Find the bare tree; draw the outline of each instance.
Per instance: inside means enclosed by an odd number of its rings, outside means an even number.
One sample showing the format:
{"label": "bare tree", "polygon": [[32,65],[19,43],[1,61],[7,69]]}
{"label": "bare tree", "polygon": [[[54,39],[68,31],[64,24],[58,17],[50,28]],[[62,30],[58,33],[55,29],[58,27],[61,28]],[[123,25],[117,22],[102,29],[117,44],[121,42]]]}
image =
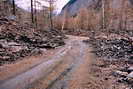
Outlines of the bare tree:
{"label": "bare tree", "polygon": [[127,30],[128,26],[127,27],[128,17],[128,11],[129,13],[128,8],[129,10],[128,6],[128,2],[126,0],[124,3],[124,25],[123,29]]}
{"label": "bare tree", "polygon": [[50,8],[49,6],[50,13],[49,11],[50,15],[49,13],[50,23],[51,29],[53,29],[53,25],[52,14],[53,2],[54,1],[50,0],[49,1]]}
{"label": "bare tree", "polygon": [[102,0],[102,29],[105,29],[105,0]]}
{"label": "bare tree", "polygon": [[67,17],[67,11],[64,12],[64,13],[62,26],[61,25],[61,30],[64,30],[65,25]]}
{"label": "bare tree", "polygon": [[34,15],[33,4],[33,0],[31,0],[31,18],[33,24],[34,22]]}
{"label": "bare tree", "polygon": [[57,0],[46,0],[49,4],[49,14],[50,24],[50,28],[53,29],[53,18],[52,20],[53,16],[54,4],[56,1]]}
{"label": "bare tree", "polygon": [[119,24],[119,29],[122,30],[123,29],[123,25],[124,21],[123,20],[124,12],[125,4],[125,0],[122,0],[121,7],[120,6],[120,11]]}
{"label": "bare tree", "polygon": [[36,29],[38,26],[38,21],[37,16],[38,18],[37,13],[37,3],[41,4],[37,1],[35,0],[34,0],[34,4],[35,10],[34,8],[35,19],[34,17],[35,21]]}
{"label": "bare tree", "polygon": [[13,11],[13,15],[16,15],[16,11],[15,0],[12,0]]}

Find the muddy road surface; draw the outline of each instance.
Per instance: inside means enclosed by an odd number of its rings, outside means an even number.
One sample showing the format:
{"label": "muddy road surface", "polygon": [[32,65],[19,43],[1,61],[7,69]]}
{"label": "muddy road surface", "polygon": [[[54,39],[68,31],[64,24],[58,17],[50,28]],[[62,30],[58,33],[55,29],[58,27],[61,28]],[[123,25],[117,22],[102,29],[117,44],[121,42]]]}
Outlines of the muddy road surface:
{"label": "muddy road surface", "polygon": [[82,40],[88,39],[83,37],[68,36],[69,38],[70,39],[66,41],[66,46],[65,46],[57,52],[47,61],[41,63],[31,68],[20,74],[6,80],[0,83],[0,89],[84,89],[84,85],[87,81],[87,79],[86,79],[89,75],[89,68],[92,63],[94,58],[92,53],[91,52],[90,53],[91,49],[89,46],[82,42]]}

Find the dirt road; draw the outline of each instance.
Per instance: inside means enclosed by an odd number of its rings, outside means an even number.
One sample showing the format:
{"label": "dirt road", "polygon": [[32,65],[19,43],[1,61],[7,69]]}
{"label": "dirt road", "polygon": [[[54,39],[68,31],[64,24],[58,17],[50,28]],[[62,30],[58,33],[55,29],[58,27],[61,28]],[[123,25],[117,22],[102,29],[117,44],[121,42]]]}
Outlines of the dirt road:
{"label": "dirt road", "polygon": [[32,68],[12,78],[8,79],[0,84],[0,89],[84,89],[84,85],[87,81],[87,79],[89,75],[89,68],[93,61],[93,55],[90,53],[91,49],[88,45],[85,44],[81,41],[86,39],[88,38],[80,37],[69,36],[69,40],[65,42],[67,42],[65,47],[64,47],[60,50],[54,55],[53,54],[52,58],[47,61],[43,62]]}

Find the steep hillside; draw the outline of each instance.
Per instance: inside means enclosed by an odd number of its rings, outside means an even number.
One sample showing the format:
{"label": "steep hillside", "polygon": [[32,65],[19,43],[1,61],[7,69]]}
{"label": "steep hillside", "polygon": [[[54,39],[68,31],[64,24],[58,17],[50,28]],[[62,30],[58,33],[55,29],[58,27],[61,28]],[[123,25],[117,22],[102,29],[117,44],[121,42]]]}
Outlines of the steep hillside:
{"label": "steep hillside", "polygon": [[[61,14],[63,14],[66,10],[67,12],[67,14],[71,16],[73,16],[78,13],[81,8],[89,8],[87,7],[100,8],[101,6],[101,1],[103,0],[70,0],[64,7],[62,10]],[[112,8],[119,8],[121,6],[122,0],[109,0],[111,5],[112,5]],[[132,5],[133,5],[133,0],[126,0]]]}
{"label": "steep hillside", "polygon": [[[33,51],[34,52],[39,52],[41,48],[42,49],[45,49],[54,48],[65,44],[64,41],[63,42],[65,36],[63,35],[61,31],[54,29],[47,28],[43,28],[39,27],[41,26],[39,22],[38,24],[38,28],[33,25],[35,24],[31,23],[31,13],[24,10],[16,6],[16,15],[13,15],[12,12],[12,4],[7,0],[2,0],[4,1],[0,1],[0,66],[4,64],[11,63],[16,62],[14,61],[20,60],[27,56],[31,56],[32,53],[34,55]],[[39,14],[37,20],[38,18],[38,22],[41,21],[39,17],[39,16],[43,15],[44,17],[44,12],[42,12],[40,11],[42,14],[39,13],[39,11],[36,13]],[[44,19],[44,18],[42,19],[41,17],[43,23]],[[48,24],[48,23],[49,22],[45,23]],[[43,27],[45,27],[44,24]],[[39,29],[40,28],[42,29]]]}
{"label": "steep hillside", "polygon": [[83,8],[89,5],[93,5],[91,4],[95,1],[91,0],[70,0],[64,7],[61,13],[64,13],[64,11],[68,11],[66,12],[70,15],[74,15],[78,12],[80,8]]}

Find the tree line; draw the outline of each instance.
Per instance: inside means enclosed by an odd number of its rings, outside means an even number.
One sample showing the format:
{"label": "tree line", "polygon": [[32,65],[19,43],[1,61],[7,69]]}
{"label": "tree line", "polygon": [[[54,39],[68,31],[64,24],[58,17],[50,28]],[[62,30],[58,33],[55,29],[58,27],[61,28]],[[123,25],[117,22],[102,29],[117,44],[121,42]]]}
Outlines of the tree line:
{"label": "tree line", "polygon": [[[50,24],[49,24],[51,29],[53,29],[53,18],[52,20],[53,16],[53,12],[55,8],[54,3],[57,1],[55,0],[43,0],[48,3],[49,3],[49,7],[46,7],[40,4],[42,3],[38,2],[40,1],[34,0],[29,1],[32,2],[30,4],[31,10],[30,8],[31,16],[31,22],[36,25],[37,28],[37,14],[36,16],[37,12],[38,9],[37,6],[38,3],[41,7],[42,6],[43,9],[47,9],[48,11]],[[16,7],[15,0],[12,0],[12,9],[13,7],[12,13],[15,17],[16,15]],[[37,3],[37,4],[36,5],[36,3]],[[44,12],[44,14],[45,14],[45,13]]]}

